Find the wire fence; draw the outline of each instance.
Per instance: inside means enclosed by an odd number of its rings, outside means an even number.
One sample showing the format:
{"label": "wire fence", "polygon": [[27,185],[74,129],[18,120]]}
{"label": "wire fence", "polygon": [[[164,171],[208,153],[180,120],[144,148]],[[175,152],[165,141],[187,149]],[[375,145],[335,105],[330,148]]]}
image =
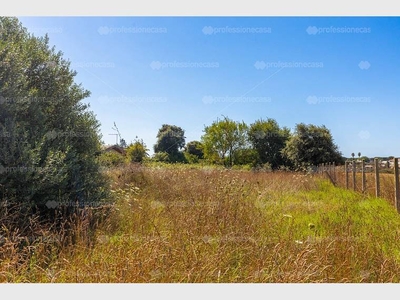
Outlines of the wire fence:
{"label": "wire fence", "polygon": [[400,214],[400,196],[399,173],[399,163],[398,158],[394,158],[392,166],[382,164],[376,157],[373,163],[366,164],[364,160],[352,160],[346,161],[344,166],[337,166],[333,163],[328,163],[317,166],[316,173],[328,178],[335,186],[353,190],[359,193],[371,196],[383,198],[389,201],[397,210]]}

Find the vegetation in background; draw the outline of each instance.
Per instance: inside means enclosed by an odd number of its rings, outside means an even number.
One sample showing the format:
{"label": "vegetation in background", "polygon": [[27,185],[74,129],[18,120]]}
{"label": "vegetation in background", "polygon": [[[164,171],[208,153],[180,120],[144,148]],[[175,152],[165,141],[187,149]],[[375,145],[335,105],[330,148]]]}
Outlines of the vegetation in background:
{"label": "vegetation in background", "polygon": [[302,123],[296,125],[295,131],[291,136],[283,150],[283,154],[288,160],[292,162],[295,168],[299,170],[305,170],[312,166],[318,165],[322,163],[333,162],[337,164],[343,164],[344,162],[341,154],[333,140],[333,138],[329,130],[324,126],[318,126],[311,124],[307,125]]}
{"label": "vegetation in background", "polygon": [[124,157],[120,154],[112,151],[107,151],[109,152],[104,152],[99,155],[99,163],[104,167],[110,167],[108,168],[120,166],[124,165],[126,161]]}
{"label": "vegetation in background", "polygon": [[204,151],[203,149],[204,147],[202,143],[198,141],[192,141],[188,143],[187,143],[185,148],[185,152],[186,152],[189,154],[194,155],[199,159],[203,159],[204,157]]}
{"label": "vegetation in background", "polygon": [[205,158],[212,162],[218,163],[222,163],[228,166],[233,166],[235,154],[238,150],[245,148],[247,143],[247,125],[243,122],[236,122],[226,117],[221,120],[214,121],[211,125],[204,128],[204,134],[201,138],[204,146],[204,154]]}
{"label": "vegetation in background", "polygon": [[128,159],[128,162],[133,162],[140,163],[144,161],[148,156],[149,158],[148,152],[149,150],[146,145],[143,141],[142,139],[140,140],[135,140],[135,142],[130,144],[127,148],[126,150],[126,154]]}
{"label": "vegetation in background", "polygon": [[337,164],[344,164],[344,158],[336,145],[330,132],[324,125],[318,126],[311,124],[297,124],[293,134],[288,127],[280,127],[276,120],[271,118],[257,120],[249,126],[243,122],[237,122],[226,117],[214,121],[210,126],[205,126],[201,141],[190,141],[181,153],[180,149],[184,146],[185,137],[183,128],[165,124],[161,127],[157,136],[158,141],[154,147],[155,153],[152,159],[159,162],[171,162],[198,163],[204,159],[210,164],[219,164],[230,168],[240,165],[258,169],[283,170],[299,170],[303,171],[322,163],[333,162]]}
{"label": "vegetation in background", "polygon": [[283,157],[282,151],[290,137],[290,131],[287,127],[280,128],[279,124],[273,118],[269,118],[266,120],[258,120],[252,124],[250,126],[248,134],[249,138],[254,150],[258,153],[258,164],[269,164],[272,169],[276,169],[284,165],[288,165],[288,161]]}
{"label": "vegetation in background", "polygon": [[180,162],[184,161],[184,154],[180,151],[185,145],[185,141],[184,130],[178,126],[166,124],[163,124],[159,130],[157,136],[157,141],[154,147],[154,152],[157,153],[163,152],[168,154],[168,161],[173,162]]}

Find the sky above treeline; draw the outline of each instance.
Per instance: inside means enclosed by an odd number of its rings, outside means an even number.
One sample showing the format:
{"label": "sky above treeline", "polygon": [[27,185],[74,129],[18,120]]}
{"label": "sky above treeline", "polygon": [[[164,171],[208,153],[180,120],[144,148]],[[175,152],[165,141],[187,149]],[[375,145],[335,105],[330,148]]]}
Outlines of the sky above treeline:
{"label": "sky above treeline", "polygon": [[19,17],[24,27],[37,36],[49,35],[51,45],[64,53],[64,58],[70,60],[72,69],[77,71],[76,81],[91,92],[91,96],[85,100],[99,120],[104,143],[113,144],[117,141],[112,128],[115,121],[122,136],[128,143],[138,138],[144,140],[152,155],[158,129],[164,124],[178,125],[185,130],[186,142],[200,140],[204,127],[223,116],[250,124],[259,119],[274,118],[280,125],[294,129],[297,123],[324,125],[331,131],[335,142],[344,156],[349,157],[352,152],[368,156],[400,156],[400,18],[393,17],[110,17]]}

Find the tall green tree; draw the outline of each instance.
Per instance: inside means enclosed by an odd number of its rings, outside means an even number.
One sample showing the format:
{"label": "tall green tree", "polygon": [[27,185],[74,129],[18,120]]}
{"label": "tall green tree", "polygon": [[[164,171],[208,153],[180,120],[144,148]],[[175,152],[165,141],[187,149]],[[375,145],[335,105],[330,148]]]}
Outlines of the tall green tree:
{"label": "tall green tree", "polygon": [[251,143],[253,147],[257,152],[259,157],[259,162],[262,164],[268,163],[274,170],[281,166],[287,163],[282,154],[282,150],[285,146],[290,137],[290,129],[285,127],[281,128],[277,122],[277,121],[271,118],[266,119],[268,120],[258,120],[252,124],[250,126],[248,134]]}
{"label": "tall green tree", "polygon": [[169,157],[169,161],[173,162],[184,161],[184,154],[180,151],[185,145],[185,141],[184,130],[180,127],[175,125],[163,124],[159,130],[157,136],[157,141],[154,146],[154,150],[155,154],[160,153],[158,152],[163,152],[167,153]]}
{"label": "tall green tree", "polygon": [[343,163],[342,155],[334,141],[330,132],[324,125],[318,126],[311,124],[307,125],[302,123],[296,125],[295,132],[288,141],[285,147],[282,151],[284,156],[291,161],[296,169],[305,169],[311,166],[329,162],[334,162],[339,164]]}
{"label": "tall green tree", "polygon": [[216,162],[225,163],[232,167],[236,151],[247,147],[247,134],[248,126],[243,122],[236,122],[226,117],[221,120],[218,119],[212,123],[212,125],[205,127],[204,132],[201,138],[204,148],[204,154],[206,159]]}
{"label": "tall green tree", "polygon": [[48,37],[36,37],[26,31],[17,18],[1,17],[0,22],[0,166],[0,201],[14,200],[30,207],[34,206],[44,210],[57,207],[63,204],[77,203],[84,205],[98,203],[107,197],[106,179],[101,175],[95,153],[99,153],[101,144],[100,125],[87,105],[81,101],[91,94],[75,81],[76,72],[70,69],[70,62],[64,59],[62,52],[56,52],[54,47],[50,48]]}

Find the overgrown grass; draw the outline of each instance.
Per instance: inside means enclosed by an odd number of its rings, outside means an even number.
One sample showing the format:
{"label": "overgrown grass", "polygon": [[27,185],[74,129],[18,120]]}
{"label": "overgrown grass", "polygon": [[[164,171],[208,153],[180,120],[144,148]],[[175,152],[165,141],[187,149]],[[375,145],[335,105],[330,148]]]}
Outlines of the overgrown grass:
{"label": "overgrown grass", "polygon": [[[394,171],[384,169],[380,171],[379,177],[380,185],[380,197],[386,199],[391,205],[395,206],[395,188]],[[366,178],[366,184],[365,191],[362,190],[362,174],[358,171],[356,174],[356,186],[355,190],[360,193],[363,193],[372,196],[376,196],[375,177],[375,173],[371,172],[366,172],[365,176]],[[337,170],[336,175],[336,180],[337,186],[344,188],[346,187],[346,181],[345,172]],[[354,190],[352,172],[349,172],[348,176],[349,180],[349,189]]]}
{"label": "overgrown grass", "polygon": [[108,171],[113,181],[113,192],[117,200],[111,212],[93,233],[90,227],[77,223],[75,243],[63,244],[49,240],[34,241],[27,246],[18,248],[11,236],[1,247],[0,281],[5,282],[274,282],[399,282],[400,266],[400,247],[398,243],[400,232],[400,217],[392,206],[385,200],[368,197],[332,186],[329,182],[313,176],[282,172],[264,173],[191,166],[168,167],[132,165],[128,167]]}

